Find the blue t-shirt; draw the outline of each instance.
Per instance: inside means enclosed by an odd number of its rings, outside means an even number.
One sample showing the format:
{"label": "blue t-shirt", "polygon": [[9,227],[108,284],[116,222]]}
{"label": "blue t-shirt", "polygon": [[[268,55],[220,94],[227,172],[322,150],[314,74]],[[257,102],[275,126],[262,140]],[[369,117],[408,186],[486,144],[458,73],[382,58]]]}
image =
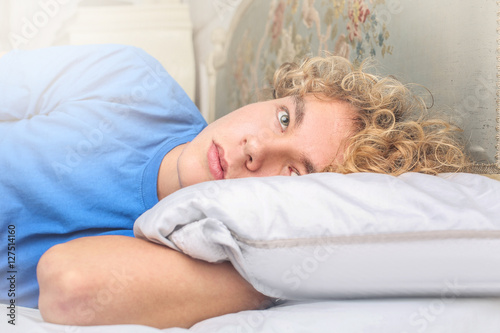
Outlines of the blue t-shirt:
{"label": "blue t-shirt", "polygon": [[38,284],[36,278],[36,266],[41,255],[53,245],[83,236],[115,234],[133,236],[133,224],[137,217],[157,203],[157,177],[160,164],[166,153],[176,146],[191,140],[207,125],[199,111],[186,94],[157,61],[140,49],[118,45],[91,45],[87,46],[67,46],[28,51],[13,51],[0,58],[0,211],[3,257],[0,263],[2,269],[0,303],[9,303],[13,298],[16,305],[34,307],[38,305]]}

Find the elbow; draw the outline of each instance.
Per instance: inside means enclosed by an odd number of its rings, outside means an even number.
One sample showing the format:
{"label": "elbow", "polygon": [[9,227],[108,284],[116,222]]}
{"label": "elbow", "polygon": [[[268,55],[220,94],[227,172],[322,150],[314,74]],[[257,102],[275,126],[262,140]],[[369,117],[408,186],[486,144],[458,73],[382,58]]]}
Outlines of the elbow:
{"label": "elbow", "polygon": [[95,316],[95,310],[85,306],[89,303],[90,292],[90,287],[89,283],[82,272],[78,270],[78,265],[68,256],[65,248],[65,244],[61,244],[53,247],[44,254],[39,261],[37,268],[37,277],[40,291],[39,300],[39,309],[44,321],[57,324],[70,325],[91,325]]}

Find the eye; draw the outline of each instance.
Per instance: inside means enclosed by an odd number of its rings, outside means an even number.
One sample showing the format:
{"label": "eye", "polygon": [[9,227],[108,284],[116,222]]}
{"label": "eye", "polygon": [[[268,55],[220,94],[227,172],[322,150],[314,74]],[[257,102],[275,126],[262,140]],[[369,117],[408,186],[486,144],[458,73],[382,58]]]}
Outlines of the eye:
{"label": "eye", "polygon": [[292,168],[290,168],[290,176],[300,176],[300,173],[296,170]]}
{"label": "eye", "polygon": [[281,107],[279,112],[277,116],[283,131],[286,130],[290,123],[290,119],[288,110],[286,108],[282,107]]}

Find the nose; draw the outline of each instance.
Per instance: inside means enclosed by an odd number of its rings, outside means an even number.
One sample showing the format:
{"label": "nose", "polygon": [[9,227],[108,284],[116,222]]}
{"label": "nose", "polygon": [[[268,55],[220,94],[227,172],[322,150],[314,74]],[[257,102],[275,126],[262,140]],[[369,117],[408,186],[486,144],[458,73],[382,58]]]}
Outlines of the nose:
{"label": "nose", "polygon": [[244,152],[246,156],[245,166],[249,170],[253,172],[258,171],[261,167],[263,163],[262,154],[262,146],[259,139],[255,137],[249,137],[244,140]]}
{"label": "nose", "polygon": [[262,135],[260,136],[249,136],[244,141],[244,152],[246,156],[245,166],[250,171],[257,173],[260,175],[264,176],[279,175],[282,167],[281,160],[284,160],[283,156],[285,155],[286,149],[278,138],[266,135]]}

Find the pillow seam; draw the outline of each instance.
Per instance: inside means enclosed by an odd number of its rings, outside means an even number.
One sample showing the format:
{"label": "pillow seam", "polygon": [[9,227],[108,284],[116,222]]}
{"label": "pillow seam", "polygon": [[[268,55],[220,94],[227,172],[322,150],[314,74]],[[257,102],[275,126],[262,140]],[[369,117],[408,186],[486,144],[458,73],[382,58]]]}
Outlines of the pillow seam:
{"label": "pillow seam", "polygon": [[466,239],[500,239],[500,230],[440,230],[436,231],[406,232],[390,234],[364,235],[332,236],[309,238],[259,240],[251,239],[240,236],[231,230],[231,233],[235,240],[248,246],[264,249],[282,248],[286,248],[302,246],[333,245],[343,245],[366,244],[382,243],[407,242]]}

